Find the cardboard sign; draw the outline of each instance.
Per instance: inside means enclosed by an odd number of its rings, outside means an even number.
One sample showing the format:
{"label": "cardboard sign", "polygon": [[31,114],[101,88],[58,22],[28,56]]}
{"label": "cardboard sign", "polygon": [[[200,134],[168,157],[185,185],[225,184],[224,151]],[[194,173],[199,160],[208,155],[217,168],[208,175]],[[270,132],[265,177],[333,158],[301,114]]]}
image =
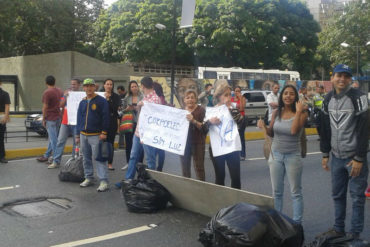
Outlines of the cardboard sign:
{"label": "cardboard sign", "polygon": [[189,124],[189,122],[186,118],[188,111],[167,106],[145,102],[143,107],[141,109],[139,119],[139,127],[140,139],[144,144],[177,154],[182,155],[184,154],[187,139]]}
{"label": "cardboard sign", "polygon": [[[82,99],[86,97],[86,93],[84,92],[69,92],[69,94],[67,98],[67,106],[68,120],[68,124],[71,125],[76,125],[77,123],[77,113],[80,101],[82,101]],[[105,98],[104,93],[105,92],[94,92],[97,94]]]}

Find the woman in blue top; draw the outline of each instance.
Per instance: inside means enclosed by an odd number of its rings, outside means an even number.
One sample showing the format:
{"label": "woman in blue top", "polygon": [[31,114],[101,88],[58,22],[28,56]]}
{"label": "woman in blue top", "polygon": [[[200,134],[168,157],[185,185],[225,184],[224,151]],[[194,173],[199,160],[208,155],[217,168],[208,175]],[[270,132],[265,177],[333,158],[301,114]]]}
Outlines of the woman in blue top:
{"label": "woman in blue top", "polygon": [[275,210],[282,211],[283,205],[284,177],[286,173],[290,186],[291,196],[293,203],[293,219],[301,225],[303,212],[303,201],[301,181],[302,173],[302,162],[300,148],[300,136],[304,129],[304,125],[307,119],[308,114],[304,108],[304,104],[299,99],[298,93],[295,87],[291,85],[286,85],[279,96],[278,107],[273,113],[269,127],[266,126],[263,120],[258,120],[258,127],[265,130],[267,134],[273,138],[270,155],[268,161],[275,205]]}

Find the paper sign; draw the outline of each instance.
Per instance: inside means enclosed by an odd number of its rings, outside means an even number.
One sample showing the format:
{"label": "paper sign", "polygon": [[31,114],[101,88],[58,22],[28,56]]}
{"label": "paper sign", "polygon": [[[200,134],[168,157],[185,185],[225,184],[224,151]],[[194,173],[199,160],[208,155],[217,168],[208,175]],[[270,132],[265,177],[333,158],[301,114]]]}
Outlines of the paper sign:
{"label": "paper sign", "polygon": [[228,108],[224,105],[216,107],[206,107],[206,115],[205,120],[208,120],[213,117],[216,117],[220,119],[221,123],[217,125],[210,125],[209,132],[212,150],[213,156],[215,157],[241,150],[241,144],[237,126],[236,122],[234,121]]}
{"label": "paper sign", "polygon": [[[84,92],[69,92],[69,94],[67,98],[67,106],[68,120],[68,124],[71,125],[76,125],[77,123],[77,113],[80,101],[82,101],[83,98],[86,97],[86,93]],[[95,93],[101,96],[104,97],[104,92],[97,92]]]}
{"label": "paper sign", "polygon": [[145,102],[143,107],[141,109],[139,119],[139,127],[140,139],[144,144],[177,154],[182,155],[184,154],[187,139],[189,124],[189,122],[186,118],[188,111],[167,106]]}

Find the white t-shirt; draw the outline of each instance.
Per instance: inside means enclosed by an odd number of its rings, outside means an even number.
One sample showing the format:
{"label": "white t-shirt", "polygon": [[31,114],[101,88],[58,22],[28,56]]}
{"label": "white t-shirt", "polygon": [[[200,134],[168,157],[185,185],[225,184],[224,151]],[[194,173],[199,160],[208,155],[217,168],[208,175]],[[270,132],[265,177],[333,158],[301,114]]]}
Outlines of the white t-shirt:
{"label": "white t-shirt", "polygon": [[270,122],[272,117],[272,113],[274,109],[270,106],[270,103],[278,103],[279,94],[275,95],[274,93],[271,93],[267,95],[267,101],[269,113],[268,120]]}

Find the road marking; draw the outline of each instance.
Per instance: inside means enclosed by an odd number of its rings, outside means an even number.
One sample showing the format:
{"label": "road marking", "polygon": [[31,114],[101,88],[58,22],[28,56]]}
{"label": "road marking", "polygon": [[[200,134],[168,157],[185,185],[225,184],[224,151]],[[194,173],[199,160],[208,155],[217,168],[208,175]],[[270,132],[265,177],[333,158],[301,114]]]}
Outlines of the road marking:
{"label": "road marking", "polygon": [[[248,161],[260,160],[264,160],[266,158],[264,157],[260,157],[256,158],[252,158],[246,159]],[[312,153],[307,153],[307,155],[309,155],[322,154],[322,152],[310,152]]]}
{"label": "road marking", "polygon": [[93,243],[100,242],[102,241],[120,237],[129,235],[145,231],[150,230],[156,227],[158,225],[152,224],[134,228],[127,230],[109,234],[104,235],[96,237],[80,240],[51,246],[49,247],[72,247]]}
{"label": "road marking", "polygon": [[19,185],[15,185],[15,186],[1,187],[0,186],[0,191],[4,190],[8,190],[18,188],[21,186]]}

